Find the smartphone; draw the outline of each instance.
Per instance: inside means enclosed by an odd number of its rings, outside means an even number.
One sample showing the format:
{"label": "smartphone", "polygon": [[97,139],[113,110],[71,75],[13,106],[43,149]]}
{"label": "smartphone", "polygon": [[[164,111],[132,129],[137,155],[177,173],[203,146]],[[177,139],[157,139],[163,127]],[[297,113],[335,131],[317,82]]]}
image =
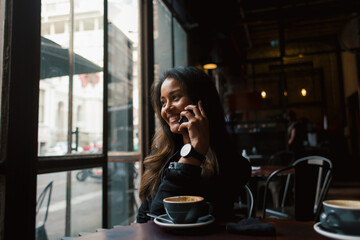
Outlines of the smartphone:
{"label": "smartphone", "polygon": [[[183,122],[188,122],[188,119],[184,116],[182,116],[179,121],[180,126]],[[192,110],[189,110],[189,112],[193,114],[194,115],[195,115]]]}

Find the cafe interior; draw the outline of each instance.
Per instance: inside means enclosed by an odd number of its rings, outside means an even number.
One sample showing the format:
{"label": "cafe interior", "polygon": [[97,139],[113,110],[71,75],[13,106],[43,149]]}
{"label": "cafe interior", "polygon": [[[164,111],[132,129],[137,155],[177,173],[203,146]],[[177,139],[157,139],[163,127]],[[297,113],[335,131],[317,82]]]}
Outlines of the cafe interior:
{"label": "cafe interior", "polygon": [[[293,0],[289,1],[245,0],[152,0],[90,0],[42,0],[28,1],[0,0],[1,125],[0,170],[0,239],[56,239],[65,239],[121,225],[130,225],[134,222],[139,205],[138,189],[143,169],[143,160],[150,152],[151,141],[158,123],[150,102],[151,86],[167,68],[184,65],[194,66],[201,69],[213,79],[225,111],[228,130],[236,144],[237,152],[247,158],[255,171],[270,164],[269,160],[280,152],[288,151],[288,114],[293,111],[305,132],[302,152],[292,154],[292,161],[280,165],[286,166],[304,156],[322,156],[332,162],[332,177],[323,199],[347,199],[360,200],[360,17],[360,2],[356,0]],[[263,188],[250,185],[256,198],[254,215],[261,217]]]}

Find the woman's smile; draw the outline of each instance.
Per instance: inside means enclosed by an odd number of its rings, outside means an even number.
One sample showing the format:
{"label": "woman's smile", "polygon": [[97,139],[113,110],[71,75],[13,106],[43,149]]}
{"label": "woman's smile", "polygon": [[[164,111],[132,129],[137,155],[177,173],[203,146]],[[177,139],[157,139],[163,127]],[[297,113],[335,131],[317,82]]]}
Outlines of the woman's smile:
{"label": "woman's smile", "polygon": [[170,115],[172,116],[168,116],[169,121],[171,124],[175,122],[178,122],[179,120],[179,115]]}

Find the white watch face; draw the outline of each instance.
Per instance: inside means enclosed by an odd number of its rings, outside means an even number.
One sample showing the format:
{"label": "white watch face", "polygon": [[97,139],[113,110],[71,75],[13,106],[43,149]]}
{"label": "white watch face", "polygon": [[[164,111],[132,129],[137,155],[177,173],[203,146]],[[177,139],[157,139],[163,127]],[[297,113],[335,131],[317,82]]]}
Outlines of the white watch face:
{"label": "white watch face", "polygon": [[190,152],[192,147],[191,144],[186,144],[181,148],[180,155],[183,156],[187,156]]}

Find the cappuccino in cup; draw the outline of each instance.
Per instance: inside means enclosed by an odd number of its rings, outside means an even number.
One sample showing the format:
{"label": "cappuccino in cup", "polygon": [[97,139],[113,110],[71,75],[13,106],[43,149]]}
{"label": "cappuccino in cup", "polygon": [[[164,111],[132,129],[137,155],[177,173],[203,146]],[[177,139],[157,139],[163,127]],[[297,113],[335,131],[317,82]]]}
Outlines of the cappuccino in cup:
{"label": "cappuccino in cup", "polygon": [[172,221],[177,224],[188,223],[194,223],[201,217],[210,214],[212,210],[211,204],[209,202],[205,202],[203,197],[199,196],[174,196],[172,197],[168,197],[163,199],[164,208],[167,214]]}
{"label": "cappuccino in cup", "polygon": [[327,229],[332,230],[336,232],[341,234],[354,235],[360,235],[360,201],[352,200],[328,200],[323,202],[324,211],[321,215],[320,220],[322,226]]}

